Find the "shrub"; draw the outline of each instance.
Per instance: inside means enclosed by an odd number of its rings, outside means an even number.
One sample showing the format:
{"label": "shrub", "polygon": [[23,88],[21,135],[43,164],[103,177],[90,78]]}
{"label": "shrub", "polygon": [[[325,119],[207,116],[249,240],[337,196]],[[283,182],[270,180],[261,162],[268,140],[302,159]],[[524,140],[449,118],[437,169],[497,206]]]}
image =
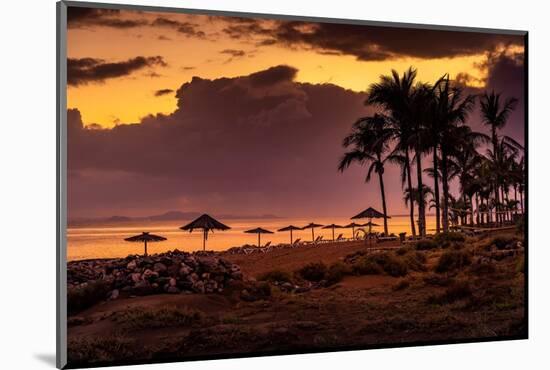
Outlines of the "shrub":
{"label": "shrub", "polygon": [[113,320],[122,326],[126,329],[160,328],[178,326],[186,326],[201,322],[204,316],[202,312],[185,307],[183,308],[173,307],[151,308],[147,308],[143,307],[133,308],[118,312],[113,316]]}
{"label": "shrub", "polygon": [[364,257],[355,262],[352,266],[352,272],[357,275],[373,275],[382,274],[383,270],[380,265],[371,259]]}
{"label": "shrub", "polygon": [[399,258],[393,254],[387,253],[378,253],[368,257],[373,259],[383,270],[387,274],[395,277],[399,276],[403,276],[407,274],[408,270],[407,265]]}
{"label": "shrub", "polygon": [[465,241],[465,237],[463,234],[456,232],[448,232],[444,233],[441,233],[437,234],[434,238],[434,242],[442,248],[446,248],[453,245],[459,244],[463,244]]}
{"label": "shrub", "polygon": [[520,216],[516,222],[516,230],[519,234],[524,235],[525,227],[525,218],[524,216]]}
{"label": "shrub", "polygon": [[459,269],[471,263],[471,258],[469,253],[465,251],[459,250],[449,250],[441,255],[435,268],[435,271],[439,273],[447,272],[452,270]]}
{"label": "shrub", "polygon": [[447,288],[443,294],[439,295],[430,296],[428,299],[428,303],[437,304],[449,304],[454,302],[460,300],[472,297],[472,290],[468,282],[464,281],[458,281],[453,284]]}
{"label": "shrub", "polygon": [[401,257],[409,269],[410,269],[414,271],[426,271],[426,266],[424,265],[426,262],[426,257],[423,252],[415,251],[411,251],[408,253]]}
{"label": "shrub", "polygon": [[298,274],[304,279],[309,281],[313,281],[317,282],[323,280],[327,271],[327,266],[321,262],[315,263],[310,263],[304,266],[298,270]]}
{"label": "shrub", "polygon": [[358,260],[353,266],[353,272],[360,275],[375,274],[380,274],[384,272],[389,275],[394,277],[407,275],[408,269],[407,265],[397,255],[390,253],[379,253],[368,255]]}
{"label": "shrub", "polygon": [[425,284],[435,286],[441,286],[443,287],[448,286],[454,283],[454,279],[448,276],[444,275],[437,274],[431,273],[423,278]]}
{"label": "shrub", "polygon": [[397,291],[405,289],[409,287],[410,285],[410,281],[406,279],[402,279],[394,285],[392,286],[392,290]]}
{"label": "shrub", "polygon": [[439,245],[432,240],[421,240],[415,243],[415,249],[420,250],[429,250],[436,249],[438,246]]}
{"label": "shrub", "polygon": [[493,238],[492,239],[488,244],[489,247],[493,245],[499,250],[505,249],[508,245],[517,241],[517,238],[516,238],[512,236],[497,236]]}
{"label": "shrub", "polygon": [[477,275],[481,275],[494,273],[496,270],[496,268],[494,264],[489,262],[479,262],[481,263],[476,263],[471,265],[469,269],[469,271]]}
{"label": "shrub", "polygon": [[410,252],[410,251],[414,251],[412,250],[414,249],[408,246],[403,246],[401,247],[394,252],[399,256],[402,256]]}
{"label": "shrub", "polygon": [[331,265],[328,269],[325,275],[325,279],[327,280],[327,285],[332,285],[341,281],[344,276],[351,273],[351,268],[346,264],[342,262],[336,262]]}
{"label": "shrub", "polygon": [[67,296],[67,309],[69,314],[77,313],[96,304],[97,303],[105,299],[111,288],[111,284],[101,280],[89,281],[82,287],[73,288],[68,291]]}
{"label": "shrub", "polygon": [[292,282],[291,274],[285,271],[279,270],[274,270],[266,272],[260,275],[259,274],[258,280],[262,281],[279,282]]}

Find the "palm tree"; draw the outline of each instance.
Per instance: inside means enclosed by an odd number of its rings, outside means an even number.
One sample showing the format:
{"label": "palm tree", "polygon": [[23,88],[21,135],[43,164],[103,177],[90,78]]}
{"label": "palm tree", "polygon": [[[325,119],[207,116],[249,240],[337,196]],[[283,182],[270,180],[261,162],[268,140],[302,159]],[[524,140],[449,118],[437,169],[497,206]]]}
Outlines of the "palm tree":
{"label": "palm tree", "polygon": [[[497,152],[498,138],[498,130],[502,129],[505,126],[510,115],[517,105],[517,99],[513,98],[508,98],[501,105],[501,94],[496,94],[493,90],[491,93],[485,92],[480,99],[482,122],[486,125],[490,126],[491,132],[491,136],[493,147],[493,152]],[[497,221],[499,218],[500,205],[499,183],[495,183],[494,189],[497,215]]]}
{"label": "palm tree", "polygon": [[435,91],[433,113],[435,117],[433,118],[437,123],[437,128],[438,142],[441,153],[441,179],[443,191],[442,221],[443,231],[448,233],[448,214],[450,194],[449,193],[449,177],[448,160],[449,154],[457,145],[456,129],[465,123],[475,103],[475,96],[471,95],[463,96],[463,89],[452,85],[448,75],[443,77],[438,81]]}
{"label": "palm tree", "polygon": [[[381,75],[379,83],[371,84],[367,92],[367,99],[365,103],[368,105],[376,105],[382,107],[390,119],[391,125],[394,130],[394,137],[396,140],[396,146],[392,156],[399,154],[403,154],[403,159],[401,163],[407,183],[407,189],[412,189],[412,178],[410,164],[411,137],[413,133],[409,112],[410,101],[414,90],[415,81],[417,73],[416,70],[411,67],[400,76],[396,70],[392,70],[390,75]],[[414,215],[414,206],[411,201],[409,214],[412,234],[414,237],[416,233]]]}
{"label": "palm tree", "polygon": [[353,126],[352,131],[343,141],[343,147],[352,149],[346,152],[340,161],[338,169],[342,172],[355,162],[361,165],[369,165],[366,178],[366,182],[370,181],[373,172],[378,174],[384,218],[384,233],[388,235],[386,198],[383,179],[385,158],[384,155],[389,149],[389,143],[393,136],[393,131],[386,116],[379,114],[372,116],[360,118]]}
{"label": "palm tree", "polygon": [[418,188],[407,189],[405,190],[404,201],[406,205],[413,203],[417,204],[421,203],[421,198],[425,209],[428,202],[428,195],[432,196],[432,200],[434,200],[434,192],[430,187],[422,184],[423,188],[421,192]]}

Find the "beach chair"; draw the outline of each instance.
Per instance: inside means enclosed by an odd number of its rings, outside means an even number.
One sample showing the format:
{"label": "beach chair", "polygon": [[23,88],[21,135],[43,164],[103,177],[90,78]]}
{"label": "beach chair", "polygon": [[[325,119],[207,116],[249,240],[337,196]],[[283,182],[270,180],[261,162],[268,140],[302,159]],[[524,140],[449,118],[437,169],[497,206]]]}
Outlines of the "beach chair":
{"label": "beach chair", "polygon": [[301,239],[300,238],[296,239],[292,244],[291,247],[294,247],[292,248],[300,246]]}
{"label": "beach chair", "polygon": [[249,248],[243,248],[243,250],[244,254],[248,255],[254,252],[256,248],[252,247],[247,247]]}
{"label": "beach chair", "polygon": [[273,247],[271,246],[271,242],[268,242],[265,246],[261,248],[261,252],[264,253],[266,253],[271,252]]}
{"label": "beach chair", "polygon": [[339,234],[335,241],[343,241],[344,239],[342,232],[341,234]]}

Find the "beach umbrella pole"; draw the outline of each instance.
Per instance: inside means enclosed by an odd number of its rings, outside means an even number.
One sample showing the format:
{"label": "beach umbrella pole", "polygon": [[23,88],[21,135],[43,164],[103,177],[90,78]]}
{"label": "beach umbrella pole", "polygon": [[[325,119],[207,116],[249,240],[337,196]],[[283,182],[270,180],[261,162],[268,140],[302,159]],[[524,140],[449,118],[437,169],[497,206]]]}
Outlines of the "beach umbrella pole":
{"label": "beach umbrella pole", "polygon": [[147,256],[148,255],[147,250],[147,240],[144,240],[144,256]]}
{"label": "beach umbrella pole", "polygon": [[290,244],[294,243],[293,242],[293,237],[292,228],[290,231]]}
{"label": "beach umbrella pole", "polygon": [[314,229],[312,226],[312,240],[313,242],[315,238],[314,235]]}
{"label": "beach umbrella pole", "polygon": [[205,246],[207,235],[207,230],[205,230],[207,229],[203,230],[203,251],[205,251]]}
{"label": "beach umbrella pole", "polygon": [[334,241],[335,240],[335,236],[334,227],[332,227],[332,240]]}
{"label": "beach umbrella pole", "polygon": [[258,233],[258,248],[259,248],[261,244],[260,237],[261,233]]}

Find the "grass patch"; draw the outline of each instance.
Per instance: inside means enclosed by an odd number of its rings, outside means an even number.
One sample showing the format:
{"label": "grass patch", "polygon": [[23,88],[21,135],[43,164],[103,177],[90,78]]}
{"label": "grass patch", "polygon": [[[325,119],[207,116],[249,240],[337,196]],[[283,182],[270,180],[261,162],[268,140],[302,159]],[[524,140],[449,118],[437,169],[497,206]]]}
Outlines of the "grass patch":
{"label": "grass patch", "polygon": [[444,275],[432,273],[427,275],[423,278],[424,282],[426,285],[435,286],[445,287],[450,285],[454,283],[454,279],[451,277]]}
{"label": "grass patch", "polygon": [[174,306],[173,307],[153,308],[134,308],[115,313],[112,319],[119,324],[125,329],[134,329],[161,328],[177,326],[190,326],[203,321],[204,317],[202,312],[188,308],[178,308]]}
{"label": "grass patch", "polygon": [[302,278],[306,280],[311,281],[318,282],[324,279],[327,271],[327,267],[324,263],[320,262],[310,263],[304,266],[297,271],[297,274]]}
{"label": "grass patch", "polygon": [[502,235],[501,236],[497,236],[493,238],[485,245],[485,249],[487,250],[491,249],[492,246],[495,246],[498,250],[502,250],[506,248],[509,245],[519,240],[517,238],[513,236]]}
{"label": "grass patch", "polygon": [[407,279],[401,279],[401,280],[392,286],[392,290],[397,291],[403,290],[409,287],[410,285],[410,281]]}
{"label": "grass patch", "polygon": [[101,280],[87,282],[85,286],[70,289],[67,294],[67,305],[68,313],[71,314],[77,313],[94,305],[106,299],[107,294],[111,288],[111,284]]}
{"label": "grass patch", "polygon": [[435,268],[435,272],[441,273],[463,268],[463,267],[471,264],[471,257],[469,253],[465,251],[461,250],[450,250],[443,253],[440,257]]}
{"label": "grass patch", "polygon": [[522,275],[525,271],[525,258],[522,256],[518,261],[516,265],[515,270],[518,273],[522,273]]}
{"label": "grass patch", "polygon": [[407,253],[401,257],[403,261],[410,270],[417,271],[426,271],[427,269],[425,265],[427,259],[424,253],[417,251],[412,250]]}
{"label": "grass patch", "polygon": [[480,263],[475,263],[470,266],[469,271],[474,274],[479,275],[491,274],[496,272],[496,268],[494,264],[490,262],[482,262]]}
{"label": "grass patch", "polygon": [[273,270],[266,272],[258,276],[258,280],[260,281],[279,282],[287,282],[291,283],[292,279],[291,274],[285,271],[279,270]]}
{"label": "grass patch", "polygon": [[141,351],[138,353],[135,349],[135,340],[119,335],[107,335],[99,337],[89,337],[69,340],[67,348],[68,352],[68,362],[72,365],[81,363],[108,362],[123,359],[129,359],[137,355],[142,355]]}

